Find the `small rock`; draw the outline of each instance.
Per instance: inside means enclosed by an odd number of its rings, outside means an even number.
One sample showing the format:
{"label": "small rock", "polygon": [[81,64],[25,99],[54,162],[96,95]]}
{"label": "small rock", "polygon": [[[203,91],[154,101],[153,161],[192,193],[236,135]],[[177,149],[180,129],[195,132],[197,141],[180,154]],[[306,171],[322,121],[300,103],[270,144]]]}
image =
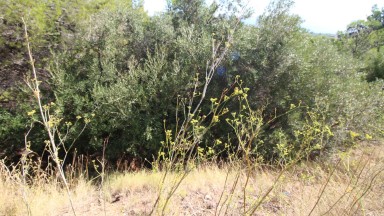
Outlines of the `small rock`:
{"label": "small rock", "polygon": [[204,200],[208,200],[209,201],[213,199],[212,196],[211,197],[208,193],[204,198]]}

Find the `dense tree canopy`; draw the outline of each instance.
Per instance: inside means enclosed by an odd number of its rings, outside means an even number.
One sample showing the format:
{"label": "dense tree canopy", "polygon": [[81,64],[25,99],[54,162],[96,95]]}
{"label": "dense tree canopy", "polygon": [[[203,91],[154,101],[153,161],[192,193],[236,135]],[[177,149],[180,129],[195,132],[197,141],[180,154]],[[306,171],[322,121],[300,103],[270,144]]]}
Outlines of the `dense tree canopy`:
{"label": "dense tree canopy", "polygon": [[[60,121],[60,129],[69,131],[68,140],[76,140],[72,151],[90,155],[100,153],[105,139],[109,136],[108,159],[113,161],[123,157],[137,157],[149,160],[158,154],[165,137],[164,130],[177,131],[183,118],[188,119],[182,112],[197,106],[202,126],[209,128],[200,144],[202,148],[219,150],[225,147],[216,146],[218,140],[224,140],[235,149],[239,144],[232,127],[224,120],[238,109],[238,98],[225,99],[225,107],[228,111],[219,116],[209,113],[217,99],[223,98],[223,91],[233,96],[239,93],[237,84],[247,89],[246,96],[251,109],[263,110],[262,118],[265,123],[258,139],[252,141],[264,158],[273,161],[283,156],[280,151],[283,144],[297,149],[308,125],[322,125],[330,132],[319,135],[309,143],[314,146],[327,137],[327,142],[319,149],[324,150],[349,144],[350,132],[378,136],[383,135],[383,93],[380,79],[384,79],[384,10],[374,7],[370,16],[365,20],[354,22],[336,39],[315,35],[300,27],[301,19],[288,11],[294,2],[287,0],[273,1],[255,25],[245,25],[240,21],[249,15],[242,1],[223,1],[207,5],[205,1],[175,0],[169,1],[166,12],[150,17],[145,13],[140,1],[106,1],[102,0],[82,1],[27,1],[7,0],[0,3],[0,60],[0,78],[2,82],[0,90],[0,155],[11,155],[24,145],[24,135],[37,118],[32,111],[36,109],[36,103],[23,82],[28,76],[29,65],[27,59],[21,16],[25,19],[40,77],[43,82],[43,102],[47,104]],[[29,135],[32,147],[36,151],[43,152],[45,136],[41,127],[36,122]],[[201,106],[198,100],[189,100],[202,95]],[[85,123],[85,131],[76,139]],[[209,77],[210,69],[215,72]]]}

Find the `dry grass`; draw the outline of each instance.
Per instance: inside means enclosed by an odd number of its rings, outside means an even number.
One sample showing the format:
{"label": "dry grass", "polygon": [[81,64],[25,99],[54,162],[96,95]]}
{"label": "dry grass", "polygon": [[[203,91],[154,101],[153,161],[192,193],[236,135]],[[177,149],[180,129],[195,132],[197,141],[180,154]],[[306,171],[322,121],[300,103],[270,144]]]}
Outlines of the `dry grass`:
{"label": "dry grass", "polygon": [[[0,181],[0,190],[2,194],[0,197],[0,215],[28,215],[27,207],[25,203],[27,201],[32,215],[58,215],[63,214],[69,210],[70,210],[70,206],[66,192],[63,188],[59,187],[57,183],[48,183],[43,185],[41,184],[24,188],[26,195],[26,200],[23,200],[22,194],[23,192],[23,186],[13,180],[1,178]],[[88,205],[94,199],[96,192],[94,187],[82,180],[80,180],[75,186],[71,188],[77,209],[81,209]]]}
{"label": "dry grass", "polygon": [[[384,145],[365,144],[347,152],[335,154],[329,160],[318,162],[310,162],[299,164],[284,172],[271,192],[256,211],[255,215],[310,215],[364,215],[384,215],[384,150]],[[244,210],[254,206],[273,184],[280,171],[268,169],[254,171],[245,189],[245,173],[239,167],[223,168],[207,167],[195,170],[188,174],[169,201],[169,205],[165,209],[164,214],[172,215],[244,215]],[[146,215],[150,213],[157,196],[162,186],[160,206],[164,204],[164,198],[170,187],[180,180],[180,176],[174,173],[168,175],[164,184],[160,183],[164,172],[141,171],[136,173],[117,173],[109,176],[104,184],[105,197],[101,196],[97,186],[88,183],[84,180],[78,179],[76,184],[71,186],[76,213],[80,215]],[[71,215],[69,202],[64,190],[53,181],[51,183],[39,184],[28,187],[26,196],[31,210],[32,215]],[[22,188],[19,182],[3,171],[0,180],[0,215],[27,215],[27,209],[22,197]],[[104,197],[106,202],[105,209],[102,203]],[[162,211],[156,210],[155,215]]]}

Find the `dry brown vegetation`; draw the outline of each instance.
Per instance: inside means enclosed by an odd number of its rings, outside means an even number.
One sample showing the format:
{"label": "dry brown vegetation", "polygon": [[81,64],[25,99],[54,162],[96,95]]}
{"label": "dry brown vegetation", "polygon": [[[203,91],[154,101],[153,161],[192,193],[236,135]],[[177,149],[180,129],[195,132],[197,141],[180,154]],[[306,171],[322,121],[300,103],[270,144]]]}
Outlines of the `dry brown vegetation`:
{"label": "dry brown vegetation", "polygon": [[[77,215],[147,215],[151,213],[155,215],[244,215],[250,209],[261,203],[253,215],[384,215],[384,145],[371,143],[358,145],[351,150],[335,153],[325,160],[297,164],[282,173],[281,178],[276,178],[281,174],[281,170],[261,166],[255,167],[247,184],[245,171],[238,165],[233,164],[225,167],[209,166],[194,169],[181,181],[181,174],[169,173],[162,184],[163,172],[144,170],[133,173],[114,173],[107,176],[103,186],[99,184],[97,180],[87,180],[82,176],[70,180],[70,187],[75,210]],[[42,172],[31,179],[27,178],[26,184],[23,184],[23,175],[16,167],[12,172],[2,165],[0,183],[0,215],[27,215],[29,207],[31,215],[72,215],[71,208],[64,188],[57,178],[47,178]],[[171,197],[167,206],[163,209],[167,194],[172,187],[180,181],[180,185]],[[154,203],[160,192],[159,204],[153,211]],[[266,194],[265,200],[260,199]]]}

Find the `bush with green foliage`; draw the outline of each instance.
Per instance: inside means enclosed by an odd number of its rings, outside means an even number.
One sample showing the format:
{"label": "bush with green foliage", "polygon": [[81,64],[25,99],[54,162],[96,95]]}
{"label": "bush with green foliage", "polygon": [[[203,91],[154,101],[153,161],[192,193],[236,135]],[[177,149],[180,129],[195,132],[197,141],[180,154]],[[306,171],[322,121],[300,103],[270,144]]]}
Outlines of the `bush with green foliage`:
{"label": "bush with green foliage", "polygon": [[[381,130],[377,125],[383,125],[383,93],[380,82],[367,83],[360,70],[365,67],[361,55],[367,59],[369,74],[374,74],[372,79],[380,78],[383,56],[375,53],[370,58],[364,48],[359,55],[350,51],[357,40],[350,37],[335,39],[312,35],[300,27],[301,18],[289,13],[293,2],[288,0],[273,1],[267,10],[258,20],[256,26],[243,24],[238,16],[243,6],[241,2],[224,1],[220,4],[214,3],[207,5],[202,1],[187,1],[183,0],[169,1],[167,12],[150,17],[144,11],[142,5],[121,1],[96,1],[78,3],[71,1],[42,3],[36,2],[37,12],[41,5],[57,18],[39,20],[37,14],[29,19],[31,35],[41,40],[32,40],[36,47],[42,45],[56,49],[44,54],[50,57],[38,66],[47,74],[44,103],[54,102],[63,124],[82,118],[92,120],[75,145],[79,154],[100,154],[105,139],[110,138],[107,150],[108,159],[112,161],[122,157],[138,157],[150,159],[158,153],[165,138],[163,121],[166,121],[167,130],[176,130],[184,113],[175,110],[188,110],[190,106],[197,106],[198,100],[188,105],[187,100],[205,93],[198,113],[210,113],[213,99],[223,97],[222,92],[235,93],[234,82],[247,89],[247,99],[250,110],[263,110],[260,117],[263,124],[252,146],[263,143],[258,150],[265,160],[284,162],[305,142],[314,150],[343,146],[351,141],[350,133],[360,133],[362,138]],[[21,137],[27,124],[26,113],[33,108],[26,99],[18,103],[24,111],[13,111],[3,108],[0,119],[5,122],[13,116],[18,116],[0,132],[0,144],[6,150],[11,145],[22,146],[15,140],[16,144],[10,144],[5,136]],[[215,143],[219,140],[227,141],[232,149],[240,148],[241,142],[232,126],[220,120],[201,138],[201,148],[221,150]],[[215,73],[206,91],[202,91],[206,78],[205,73],[223,50],[228,51],[219,65],[214,66]],[[229,111],[222,115],[222,119],[231,118],[231,112],[242,110],[237,100],[227,100],[225,106]],[[361,38],[361,46],[371,49],[371,43],[365,39],[380,40],[378,35]],[[36,126],[33,131],[36,143],[45,139]],[[61,33],[52,40],[44,36],[50,31]],[[215,116],[208,116],[200,124],[207,127]],[[38,59],[47,50],[36,49]],[[14,1],[14,7],[26,8],[22,3]],[[56,19],[63,20],[63,25],[58,30]],[[248,124],[250,119],[245,119],[244,126]],[[41,21],[47,24],[36,25]],[[292,152],[285,154],[288,148]],[[44,146],[43,142],[37,146]]]}
{"label": "bush with green foliage", "polygon": [[199,18],[193,25],[190,20],[173,11],[181,11],[176,7],[165,14],[149,18],[140,8],[122,7],[113,11],[107,10],[94,15],[93,19],[85,24],[86,28],[75,37],[75,44],[65,52],[56,54],[56,60],[51,66],[53,91],[57,102],[62,108],[66,116],[73,119],[77,116],[95,114],[95,118],[89,128],[83,136],[81,141],[88,144],[82,146],[82,151],[97,151],[101,146],[104,138],[110,136],[109,152],[112,157],[120,157],[127,154],[150,158],[158,149],[163,138],[163,119],[167,120],[171,125],[176,123],[174,117],[177,97],[188,97],[193,87],[193,81],[196,73],[205,73],[207,63],[212,57],[212,44],[215,40],[220,41],[225,40],[229,30],[234,28],[235,22],[221,18],[212,18],[213,10],[218,6],[212,5],[209,9],[204,5],[198,5],[195,12]]}

